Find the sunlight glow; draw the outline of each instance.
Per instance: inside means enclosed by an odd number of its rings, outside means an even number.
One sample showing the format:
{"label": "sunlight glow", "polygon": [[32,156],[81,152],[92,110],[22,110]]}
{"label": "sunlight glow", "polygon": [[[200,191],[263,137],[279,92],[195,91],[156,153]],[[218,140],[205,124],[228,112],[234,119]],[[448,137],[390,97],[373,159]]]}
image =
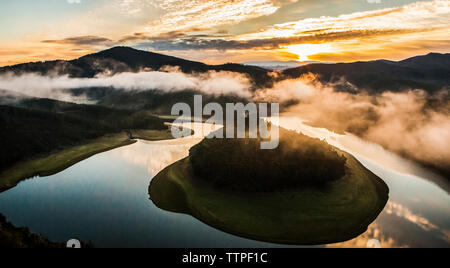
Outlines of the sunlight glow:
{"label": "sunlight glow", "polygon": [[333,50],[331,44],[299,44],[295,45],[285,46],[285,50],[293,54],[295,54],[299,56],[299,57],[298,61],[302,62],[306,61],[310,61],[309,56],[321,53],[326,53],[333,52]]}

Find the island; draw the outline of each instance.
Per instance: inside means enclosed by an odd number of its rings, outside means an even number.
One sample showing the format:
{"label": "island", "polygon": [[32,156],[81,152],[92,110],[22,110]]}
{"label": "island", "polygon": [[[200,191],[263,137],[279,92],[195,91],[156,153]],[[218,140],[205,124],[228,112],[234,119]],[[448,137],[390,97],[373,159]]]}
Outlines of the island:
{"label": "island", "polygon": [[296,245],[317,245],[343,242],[361,235],[383,210],[389,198],[389,188],[381,179],[367,169],[352,156],[318,139],[314,139],[292,131],[280,129],[280,146],[274,150],[260,150],[258,139],[206,139],[191,149],[188,157],[170,166],[158,174],[151,182],[149,189],[150,198],[157,207],[171,212],[188,214],[213,227],[231,234],[255,240],[279,244]]}

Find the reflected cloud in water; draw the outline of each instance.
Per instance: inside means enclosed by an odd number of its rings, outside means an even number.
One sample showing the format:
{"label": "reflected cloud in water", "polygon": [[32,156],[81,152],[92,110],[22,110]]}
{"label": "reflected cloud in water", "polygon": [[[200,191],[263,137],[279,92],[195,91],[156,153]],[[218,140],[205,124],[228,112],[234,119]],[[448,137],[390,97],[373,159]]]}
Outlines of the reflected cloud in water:
{"label": "reflected cloud in water", "polygon": [[429,246],[438,247],[447,247],[450,242],[450,231],[444,228],[440,228],[421,215],[415,214],[405,206],[390,201],[383,212],[375,222],[369,226],[367,232],[355,239],[346,242],[329,245],[326,247],[337,248],[362,248],[367,247],[368,241],[374,239],[379,240],[382,248],[398,248],[421,247]]}
{"label": "reflected cloud in water", "polygon": [[[130,164],[138,166],[147,169],[149,177],[152,178],[165,168],[189,155],[189,149],[201,140],[197,139],[186,139],[183,143],[175,142],[172,144],[169,142],[152,142],[138,141],[137,146],[128,146],[120,150],[114,151],[115,156],[119,157],[124,161]],[[141,146],[144,144],[148,145],[150,146]]]}
{"label": "reflected cloud in water", "polygon": [[[156,208],[148,200],[147,188],[152,178],[166,167],[188,156],[190,148],[201,141],[201,138],[189,137],[181,139],[151,142],[141,140],[134,144],[91,157],[54,176],[26,181],[0,196],[0,209],[16,224],[30,227],[37,232],[42,232],[57,239],[68,234],[83,235],[89,239],[94,239],[101,245],[114,245],[118,242],[144,246],[165,244],[190,247],[199,245],[213,247],[230,245],[247,247],[276,246],[229,235],[202,224],[190,217],[166,212]],[[390,188],[390,200],[384,210],[364,234],[355,239],[342,243],[332,244],[327,247],[366,247],[368,242],[373,239],[379,240],[382,247],[450,247],[450,197],[448,193],[421,174],[427,174],[426,170],[414,167],[414,163],[386,151],[380,146],[365,142],[353,136],[336,134],[324,129],[313,128],[305,125],[297,118],[281,118],[280,120],[282,126],[301,131],[307,135],[324,139],[339,148],[353,153],[360,162],[384,180]],[[102,234],[106,229],[117,236],[110,239]],[[73,215],[84,215],[77,224],[73,224]],[[191,128],[201,134],[201,124],[194,124]],[[76,206],[72,200],[78,200]]]}
{"label": "reflected cloud in water", "polygon": [[113,151],[112,154],[122,159],[126,162],[148,170],[149,177],[152,178],[165,168],[180,160],[189,156],[189,149],[200,142],[206,136],[213,131],[221,128],[223,126],[216,126],[207,124],[195,123],[185,123],[181,126],[194,130],[194,135],[191,137],[187,137],[178,139],[159,141],[149,141],[139,140],[135,145],[124,147],[118,150]]}
{"label": "reflected cloud in water", "polygon": [[367,232],[355,239],[346,242],[327,245],[327,247],[332,248],[363,248],[367,247],[368,240],[377,239],[380,243],[382,248],[406,248],[410,246],[406,245],[400,244],[391,236],[385,234],[380,228],[377,223],[373,223],[375,224],[370,225]]}

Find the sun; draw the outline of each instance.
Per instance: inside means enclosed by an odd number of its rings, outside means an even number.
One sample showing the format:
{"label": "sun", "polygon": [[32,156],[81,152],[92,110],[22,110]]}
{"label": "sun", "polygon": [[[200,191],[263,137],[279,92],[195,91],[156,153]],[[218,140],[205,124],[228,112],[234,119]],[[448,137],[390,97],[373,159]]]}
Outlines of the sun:
{"label": "sun", "polygon": [[333,52],[332,48],[330,44],[298,44],[296,45],[290,45],[285,47],[286,51],[290,52],[290,53],[298,55],[299,59],[297,60],[301,62],[308,61],[310,61],[309,56],[321,53]]}

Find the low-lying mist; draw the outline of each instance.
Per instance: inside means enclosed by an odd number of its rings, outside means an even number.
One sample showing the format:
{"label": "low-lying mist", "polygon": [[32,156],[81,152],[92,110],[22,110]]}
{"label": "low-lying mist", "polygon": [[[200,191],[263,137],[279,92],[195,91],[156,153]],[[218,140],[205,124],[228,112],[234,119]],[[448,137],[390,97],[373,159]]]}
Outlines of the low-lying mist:
{"label": "low-lying mist", "polygon": [[424,164],[442,169],[446,172],[450,171],[450,102],[447,90],[431,96],[421,90],[412,90],[401,93],[386,92],[375,95],[369,95],[363,92],[356,94],[336,91],[332,86],[320,84],[313,76],[306,76],[300,79],[280,81],[271,88],[257,91],[255,95],[256,100],[276,101],[290,105],[286,112],[296,114],[313,126],[323,127],[336,132],[348,132],[359,136],[364,139],[381,145],[389,150],[419,161]]}
{"label": "low-lying mist", "polygon": [[73,96],[70,89],[85,88],[110,88],[128,91],[158,90],[164,92],[192,90],[211,95],[234,95],[250,100],[270,102],[280,102],[286,111],[298,115],[312,126],[323,127],[339,133],[348,132],[367,140],[381,145],[387,149],[429,165],[445,170],[450,174],[450,116],[450,101],[447,89],[431,96],[421,89],[413,89],[401,93],[385,92],[370,95],[351,86],[351,93],[339,91],[332,85],[321,84],[313,75],[307,75],[299,79],[278,81],[270,88],[251,91],[252,83],[246,75],[238,73],[222,71],[218,72],[212,71],[204,73],[186,74],[175,68],[163,68],[162,71],[143,70],[138,73],[122,73],[110,76],[105,74],[90,78],[73,78],[66,76],[44,76],[31,73],[19,75],[5,74],[0,76],[0,97],[10,92],[9,98],[26,95],[31,97],[46,98],[75,102],[83,102],[87,96]]}
{"label": "low-lying mist", "polygon": [[76,97],[66,90],[81,88],[98,88],[105,87],[123,90],[138,91],[152,90],[155,89],[166,92],[188,90],[192,90],[213,95],[235,95],[246,98],[251,96],[249,91],[250,85],[250,80],[244,75],[237,73],[222,71],[217,72],[213,71],[204,73],[190,74],[186,74],[173,68],[166,71],[144,71],[136,73],[122,73],[111,76],[105,75],[99,75],[93,78],[73,78],[66,76],[44,76],[33,73],[18,75],[11,74],[11,73],[0,76],[0,89],[35,97],[42,98],[49,98],[58,100],[79,102],[82,97]]}

